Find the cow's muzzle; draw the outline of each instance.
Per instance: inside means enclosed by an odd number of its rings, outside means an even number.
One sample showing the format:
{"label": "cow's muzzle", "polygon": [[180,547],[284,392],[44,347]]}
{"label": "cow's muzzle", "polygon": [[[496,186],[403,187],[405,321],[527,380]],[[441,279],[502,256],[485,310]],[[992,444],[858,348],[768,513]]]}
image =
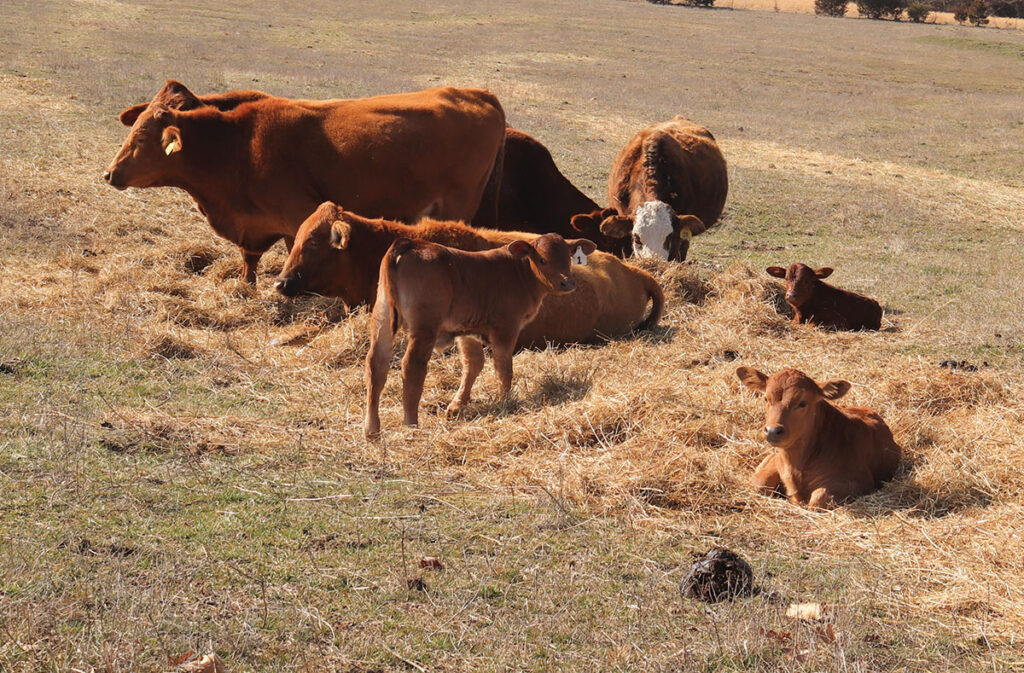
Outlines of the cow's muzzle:
{"label": "cow's muzzle", "polygon": [[274,283],[274,287],[278,292],[287,297],[293,297],[299,294],[301,290],[298,280],[294,277],[281,277]]}
{"label": "cow's muzzle", "polygon": [[782,426],[765,426],[765,433],[767,443],[775,444],[782,440],[785,434],[785,428]]}
{"label": "cow's muzzle", "polygon": [[576,283],[574,279],[570,278],[567,278],[560,281],[559,287],[561,292],[567,293],[572,291],[576,288]]}
{"label": "cow's muzzle", "polygon": [[115,171],[108,170],[103,172],[102,177],[105,182],[116,189],[124,190],[126,187],[120,175]]}

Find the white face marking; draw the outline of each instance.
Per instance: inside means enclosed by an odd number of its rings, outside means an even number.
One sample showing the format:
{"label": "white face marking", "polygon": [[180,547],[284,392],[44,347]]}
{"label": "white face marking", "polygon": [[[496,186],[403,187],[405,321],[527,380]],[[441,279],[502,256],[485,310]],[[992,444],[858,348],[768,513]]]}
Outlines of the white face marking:
{"label": "white face marking", "polygon": [[585,266],[587,265],[587,255],[583,253],[582,249],[579,247],[577,247],[572,256],[572,263],[576,265]]}
{"label": "white face marking", "polygon": [[634,238],[634,255],[641,257],[651,257],[667,261],[669,252],[666,247],[666,241],[673,232],[672,222],[674,213],[668,204],[660,201],[649,201],[638,207],[635,212],[633,232]]}

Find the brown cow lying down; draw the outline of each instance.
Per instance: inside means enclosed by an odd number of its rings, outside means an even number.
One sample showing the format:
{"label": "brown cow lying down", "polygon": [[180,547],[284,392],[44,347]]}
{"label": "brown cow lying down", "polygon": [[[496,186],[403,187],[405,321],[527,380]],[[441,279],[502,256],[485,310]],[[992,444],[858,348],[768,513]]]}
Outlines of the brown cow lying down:
{"label": "brown cow lying down", "polygon": [[717,223],[723,209],[728,189],[726,162],[711,132],[678,116],[671,120],[642,129],[623,148],[616,159],[609,178],[608,193],[610,208],[576,216],[572,221],[574,228],[588,236],[597,231],[607,237],[620,240],[619,249],[610,251],[624,256],[631,254],[671,261],[685,261],[691,236],[699,234]]}
{"label": "brown cow lying down", "polygon": [[842,330],[879,329],[881,325],[882,310],[877,301],[862,295],[835,287],[820,280],[831,275],[834,269],[827,267],[816,269],[797,262],[786,269],[776,266],[767,267],[766,272],[773,277],[784,279],[786,283],[786,300],[794,310],[794,323],[808,323],[814,326]]}
{"label": "brown cow lying down", "polygon": [[428,242],[400,238],[393,243],[380,264],[378,293],[371,318],[370,348],[366,358],[367,410],[364,431],[369,438],[380,433],[379,399],[388,374],[393,351],[393,338],[400,325],[409,329],[409,343],[402,363],[404,424],[416,426],[418,422],[418,409],[429,359],[438,342],[457,341],[463,368],[461,386],[447,410],[454,414],[470,401],[473,383],[484,365],[483,342],[490,343],[502,399],[511,391],[513,353],[522,327],[533,318],[548,293],[563,294],[573,292],[576,284],[570,271],[574,255],[590,255],[597,247],[587,239],[566,240],[556,234],[546,234],[531,241],[516,240],[501,248],[478,252],[468,252]]}
{"label": "brown cow lying down", "polygon": [[[287,296],[308,293],[341,297],[349,307],[372,303],[376,297],[380,262],[390,245],[400,237],[429,241],[465,250],[485,250],[504,246],[513,241],[534,239],[532,234],[473,228],[457,222],[425,221],[413,226],[386,220],[363,218],[326,201],[305,221],[297,234],[295,243],[276,284],[277,289]],[[655,279],[645,272],[604,253],[590,255],[586,266],[574,265],[572,272],[577,288],[570,296],[551,295],[544,301],[538,314],[520,333],[519,347],[527,347],[600,341],[653,327],[660,318],[664,304],[663,292]],[[646,311],[649,300],[653,304],[650,313]]]}
{"label": "brown cow lying down", "polygon": [[[519,130],[508,128],[506,134],[498,206],[498,221],[495,229],[537,233],[557,233],[565,237],[576,237],[581,233],[572,227],[571,220],[576,214],[592,212],[600,207],[573,185],[559,170],[549,150],[538,140]],[[615,253],[622,244],[620,239],[609,239],[595,229],[583,233],[598,244],[598,249]],[[494,184],[492,180],[485,192],[482,208],[496,201],[490,193]]]}
{"label": "brown cow lying down", "polygon": [[765,394],[767,411],[765,429],[766,440],[778,451],[762,461],[751,479],[752,485],[767,496],[782,490],[791,502],[817,508],[830,508],[841,502],[872,492],[894,476],[901,460],[901,451],[888,427],[877,413],[867,408],[834,406],[827,401],[842,397],[850,388],[849,382],[838,380],[819,385],[800,371],[788,368],[770,377],[751,367],[738,367],[736,374],[746,387]]}
{"label": "brown cow lying down", "polygon": [[426,216],[468,220],[479,210],[484,190],[504,144],[505,115],[496,97],[484,90],[445,88],[351,100],[312,101],[278,98],[253,90],[198,97],[182,84],[171,79],[151,101],[122,111],[120,121],[132,129],[103,178],[115,188],[175,186],[189,192],[216,232],[242,249],[244,279],[254,284],[259,257],[281,237],[289,247],[300,224],[324,199],[336,199],[363,213],[411,222]]}

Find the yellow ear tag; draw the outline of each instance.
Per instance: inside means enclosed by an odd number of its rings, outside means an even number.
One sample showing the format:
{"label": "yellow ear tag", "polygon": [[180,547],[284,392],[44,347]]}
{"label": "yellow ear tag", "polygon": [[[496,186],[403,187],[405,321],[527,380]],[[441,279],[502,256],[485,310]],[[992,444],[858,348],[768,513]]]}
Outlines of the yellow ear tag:
{"label": "yellow ear tag", "polygon": [[688,229],[682,229],[680,232],[680,239],[684,241],[688,241],[692,240],[692,232]]}
{"label": "yellow ear tag", "polygon": [[583,253],[582,249],[579,247],[577,247],[572,256],[572,263],[576,265],[586,266],[588,262],[587,259],[587,255]]}
{"label": "yellow ear tag", "polygon": [[165,148],[165,155],[169,155],[176,150],[178,145],[176,140],[172,140]]}

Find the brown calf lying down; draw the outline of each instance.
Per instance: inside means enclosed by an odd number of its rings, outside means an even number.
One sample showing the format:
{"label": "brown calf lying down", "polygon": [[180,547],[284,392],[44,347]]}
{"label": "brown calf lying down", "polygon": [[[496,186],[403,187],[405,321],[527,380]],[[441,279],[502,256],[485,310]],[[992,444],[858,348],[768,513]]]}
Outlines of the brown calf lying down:
{"label": "brown calf lying down", "polygon": [[251,90],[197,96],[181,83],[171,80],[149,101],[122,111],[120,121],[132,130],[103,176],[113,188],[179,187],[189,193],[216,233],[242,248],[244,278],[254,284],[260,256],[282,237],[289,247],[300,224],[325,198],[340,200],[359,212],[413,222],[425,216],[468,220],[480,209],[481,225],[495,222],[496,205],[484,209],[480,200],[490,178],[500,182],[500,161],[506,121],[499,100],[487,91],[451,87],[349,100],[290,100]]}
{"label": "brown calf lying down", "polygon": [[686,258],[691,236],[699,234],[717,223],[723,209],[728,190],[727,165],[714,137],[708,129],[678,116],[671,120],[641,129],[621,150],[611,170],[608,185],[609,208],[575,216],[571,222],[577,230],[589,236],[596,231],[608,237],[620,239],[620,255],[634,254],[671,261],[682,261]]}
{"label": "brown calf lying down", "polygon": [[[305,221],[296,236],[295,243],[276,284],[277,289],[286,296],[308,293],[341,297],[349,307],[373,303],[376,297],[380,263],[389,246],[400,237],[433,242],[465,250],[486,250],[500,247],[516,240],[531,240],[535,235],[473,228],[457,222],[425,221],[413,226],[386,220],[363,218],[326,201]],[[570,296],[549,295],[536,316],[520,332],[518,347],[526,347],[599,341],[654,327],[659,319],[664,306],[664,296],[656,280],[644,271],[623,263],[611,255],[596,253],[590,255],[586,266],[574,265],[571,272],[577,288]],[[650,300],[652,307],[648,315],[646,308]]]}
{"label": "brown calf lying down", "polygon": [[872,492],[894,476],[901,459],[901,451],[888,427],[877,413],[867,408],[834,406],[827,401],[840,398],[850,389],[850,383],[840,380],[818,384],[801,372],[789,368],[770,377],[751,367],[738,367],[736,374],[746,387],[765,394],[766,408],[765,438],[778,451],[762,461],[751,479],[752,485],[767,496],[781,490],[792,503],[818,508],[830,508],[841,502]]}
{"label": "brown calf lying down", "polygon": [[367,411],[364,429],[368,438],[380,433],[379,401],[393,355],[393,338],[400,325],[410,331],[408,348],[402,363],[404,424],[415,425],[429,358],[436,345],[456,338],[462,361],[463,373],[460,388],[447,410],[453,414],[470,401],[472,385],[484,365],[483,342],[490,343],[502,398],[511,391],[513,354],[522,326],[533,318],[546,295],[571,293],[576,287],[570,271],[574,254],[590,255],[597,247],[587,239],[568,240],[556,234],[547,234],[530,241],[516,240],[501,248],[479,252],[467,252],[432,243],[401,238],[393,243],[381,263],[378,293],[371,319],[369,352],[366,358]]}
{"label": "brown calf lying down", "polygon": [[881,325],[882,310],[877,301],[860,294],[838,288],[820,280],[833,274],[833,269],[828,267],[814,269],[802,263],[795,263],[787,269],[776,266],[767,267],[766,272],[773,277],[784,279],[786,283],[786,300],[794,310],[794,322],[841,330],[879,329]]}

